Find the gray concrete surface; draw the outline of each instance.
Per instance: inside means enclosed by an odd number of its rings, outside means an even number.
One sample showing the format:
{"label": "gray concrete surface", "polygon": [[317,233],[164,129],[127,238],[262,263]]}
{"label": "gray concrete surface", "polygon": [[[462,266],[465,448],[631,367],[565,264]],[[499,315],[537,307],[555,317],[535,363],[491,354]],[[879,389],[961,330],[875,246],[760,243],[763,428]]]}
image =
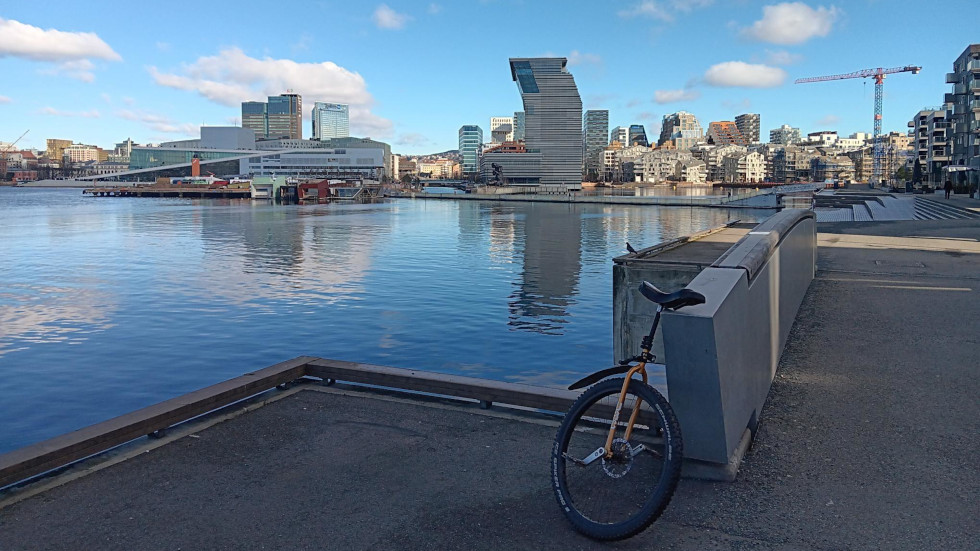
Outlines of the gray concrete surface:
{"label": "gray concrete surface", "polygon": [[561,516],[548,486],[548,454],[555,427],[537,418],[518,418],[470,408],[329,394],[306,390],[87,476],[0,509],[0,549],[558,549],[823,550],[856,549],[977,549],[980,475],[976,458],[980,431],[976,354],[980,329],[980,225],[936,221],[821,228],[819,268],[788,341],[754,442],[734,484],[682,480],[664,516],[647,531],[628,541],[602,546],[575,534]]}

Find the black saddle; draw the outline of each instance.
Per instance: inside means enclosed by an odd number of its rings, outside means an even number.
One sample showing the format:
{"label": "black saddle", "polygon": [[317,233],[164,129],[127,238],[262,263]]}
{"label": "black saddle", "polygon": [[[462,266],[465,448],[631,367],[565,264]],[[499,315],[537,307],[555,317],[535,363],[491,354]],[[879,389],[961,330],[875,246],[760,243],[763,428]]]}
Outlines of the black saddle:
{"label": "black saddle", "polygon": [[687,288],[682,289],[673,293],[664,293],[648,282],[644,281],[639,289],[643,296],[667,309],[676,310],[686,306],[701,304],[705,303],[705,298],[702,294]]}

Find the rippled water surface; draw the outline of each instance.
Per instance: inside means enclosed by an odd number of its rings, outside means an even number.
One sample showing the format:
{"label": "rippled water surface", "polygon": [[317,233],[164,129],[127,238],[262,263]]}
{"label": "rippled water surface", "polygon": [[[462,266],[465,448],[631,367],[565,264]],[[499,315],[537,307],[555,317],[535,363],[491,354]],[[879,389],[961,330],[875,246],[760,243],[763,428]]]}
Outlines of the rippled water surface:
{"label": "rippled water surface", "polygon": [[612,258],[623,254],[626,240],[638,248],[737,219],[760,220],[772,212],[729,209],[403,200],[366,204],[283,206],[242,201],[81,197],[81,191],[0,188],[0,454],[302,354],[544,385],[561,385],[612,361]]}

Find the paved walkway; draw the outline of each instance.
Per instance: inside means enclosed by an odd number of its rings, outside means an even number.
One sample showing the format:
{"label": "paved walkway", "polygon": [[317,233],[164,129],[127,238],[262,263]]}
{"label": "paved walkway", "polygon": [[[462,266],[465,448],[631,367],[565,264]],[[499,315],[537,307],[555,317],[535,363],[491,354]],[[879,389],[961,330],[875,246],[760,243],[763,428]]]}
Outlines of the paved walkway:
{"label": "paved walkway", "polygon": [[[980,468],[976,459],[980,429],[976,355],[980,332],[980,224],[963,220],[840,224],[820,236],[819,272],[805,299],[780,364],[753,448],[748,452],[737,480],[730,484],[684,480],[663,518],[636,538],[607,547],[619,549],[761,550],[844,549],[975,549],[980,505]],[[556,426],[552,420],[435,402],[302,390],[280,400],[89,475],[0,509],[0,549],[555,549],[595,549],[600,546],[572,532],[553,501],[548,480],[548,453]]]}

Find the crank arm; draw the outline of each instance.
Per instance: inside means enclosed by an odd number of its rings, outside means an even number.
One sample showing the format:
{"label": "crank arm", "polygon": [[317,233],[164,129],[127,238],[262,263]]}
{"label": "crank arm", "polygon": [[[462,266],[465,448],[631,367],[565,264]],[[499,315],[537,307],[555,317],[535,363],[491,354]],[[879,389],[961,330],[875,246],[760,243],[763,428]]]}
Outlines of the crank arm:
{"label": "crank arm", "polygon": [[592,463],[606,454],[605,448],[600,447],[584,459],[578,459],[570,456],[565,452],[562,453],[563,458],[583,467]]}

